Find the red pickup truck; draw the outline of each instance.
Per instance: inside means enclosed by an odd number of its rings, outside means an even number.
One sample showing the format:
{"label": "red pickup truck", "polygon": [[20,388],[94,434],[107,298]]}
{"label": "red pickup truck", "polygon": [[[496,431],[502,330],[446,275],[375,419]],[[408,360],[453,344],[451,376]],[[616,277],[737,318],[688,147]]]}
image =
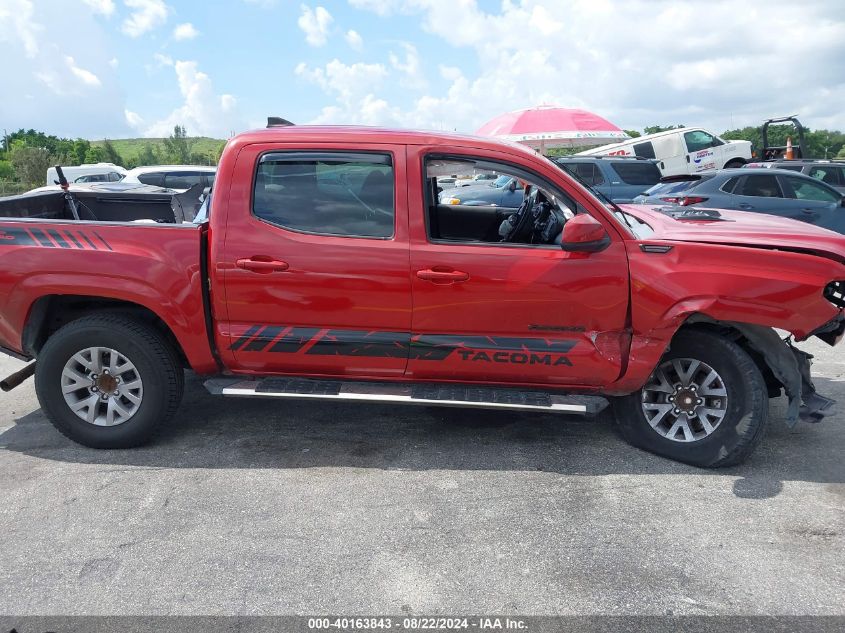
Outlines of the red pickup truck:
{"label": "red pickup truck", "polygon": [[[798,341],[816,335],[833,346],[845,332],[845,242],[841,236],[799,222],[756,214],[607,205],[549,161],[520,146],[465,136],[364,128],[275,126],[237,136],[226,145],[208,205],[194,222],[102,221],[93,201],[18,199],[0,220],[0,347],[14,356],[37,361],[5,383],[7,388],[33,372],[42,408],[59,431],[83,445],[101,448],[131,447],[146,441],[175,414],[182,395],[184,368],[208,376],[207,390],[223,396],[330,399],[592,414],[612,402],[619,432],[633,444],[671,458],[706,467],[736,464],[752,452],[767,427],[767,399],[785,391],[790,401],[786,422],[818,421],[833,402],[814,392],[807,356],[771,328],[789,331]],[[525,185],[520,209],[438,203],[438,177],[479,174],[509,175]]]}

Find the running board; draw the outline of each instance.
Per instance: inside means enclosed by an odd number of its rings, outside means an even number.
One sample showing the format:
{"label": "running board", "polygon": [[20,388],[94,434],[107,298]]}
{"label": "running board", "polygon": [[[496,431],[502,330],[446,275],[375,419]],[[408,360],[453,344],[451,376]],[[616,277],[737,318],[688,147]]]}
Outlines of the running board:
{"label": "running board", "polygon": [[238,378],[216,378],[207,380],[204,385],[211,394],[235,397],[310,399],[393,403],[552,412],[582,415],[594,415],[609,405],[606,399],[598,396],[561,394],[550,392],[479,386],[422,383],[415,384],[360,382],[275,377],[256,380],[245,380]]}

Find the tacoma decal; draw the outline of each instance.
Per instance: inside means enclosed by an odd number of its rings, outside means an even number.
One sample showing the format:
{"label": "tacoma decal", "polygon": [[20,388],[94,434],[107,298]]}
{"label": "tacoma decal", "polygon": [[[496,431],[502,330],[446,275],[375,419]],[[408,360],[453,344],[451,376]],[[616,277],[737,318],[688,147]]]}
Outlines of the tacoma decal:
{"label": "tacoma decal", "polygon": [[340,329],[324,329],[270,325],[251,325],[236,338],[229,348],[233,352],[300,353],[311,355],[362,356],[389,358],[409,358],[415,360],[441,361],[457,355],[462,361],[557,366],[573,366],[566,354],[576,345],[576,339],[555,339],[540,337],[467,336],[440,334],[415,335],[408,332],[374,331],[363,331]]}

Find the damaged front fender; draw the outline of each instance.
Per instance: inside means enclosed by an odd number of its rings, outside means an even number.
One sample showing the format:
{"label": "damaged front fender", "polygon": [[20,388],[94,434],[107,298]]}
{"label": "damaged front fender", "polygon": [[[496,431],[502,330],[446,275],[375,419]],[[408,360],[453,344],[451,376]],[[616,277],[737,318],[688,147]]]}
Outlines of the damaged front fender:
{"label": "damaged front fender", "polygon": [[773,328],[743,323],[725,322],[721,324],[734,328],[742,334],[749,346],[761,356],[772,373],[783,387],[788,399],[786,422],[789,428],[793,428],[799,420],[815,423],[821,420],[836,402],[818,394],[812,381],[810,371],[812,356],[794,346],[789,338],[783,340]]}

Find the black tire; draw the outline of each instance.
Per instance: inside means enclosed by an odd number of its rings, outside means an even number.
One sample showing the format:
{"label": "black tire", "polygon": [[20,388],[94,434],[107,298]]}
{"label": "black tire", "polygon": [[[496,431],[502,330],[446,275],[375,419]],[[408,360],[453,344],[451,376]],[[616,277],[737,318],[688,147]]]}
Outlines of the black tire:
{"label": "black tire", "polygon": [[668,360],[685,358],[699,360],[713,368],[721,377],[727,392],[727,403],[725,416],[711,434],[691,442],[681,442],[666,438],[651,427],[642,409],[643,391],[613,400],[616,426],[623,438],[633,445],[662,456],[699,467],[713,468],[729,466],[741,463],[750,455],[762,439],[768,424],[768,402],[766,385],[761,373],[751,357],[735,342],[712,332],[695,329],[680,332],[674,339],[669,350],[661,360],[660,365]]}
{"label": "black tire", "polygon": [[728,169],[733,168],[739,168],[743,167],[746,163],[743,159],[734,159],[725,164],[724,168]]}
{"label": "black tire", "polygon": [[[184,373],[177,354],[164,335],[150,325],[125,314],[105,313],[78,319],[62,327],[50,337],[38,354],[35,377],[36,392],[43,411],[58,431],[73,441],[92,448],[109,449],[130,448],[148,442],[159,428],[172,418],[182,398],[184,386]],[[114,426],[98,426],[85,421],[73,412],[62,393],[61,378],[65,365],[74,354],[91,347],[107,347],[117,351],[133,363],[143,381],[143,395],[136,411],[128,420]]]}

